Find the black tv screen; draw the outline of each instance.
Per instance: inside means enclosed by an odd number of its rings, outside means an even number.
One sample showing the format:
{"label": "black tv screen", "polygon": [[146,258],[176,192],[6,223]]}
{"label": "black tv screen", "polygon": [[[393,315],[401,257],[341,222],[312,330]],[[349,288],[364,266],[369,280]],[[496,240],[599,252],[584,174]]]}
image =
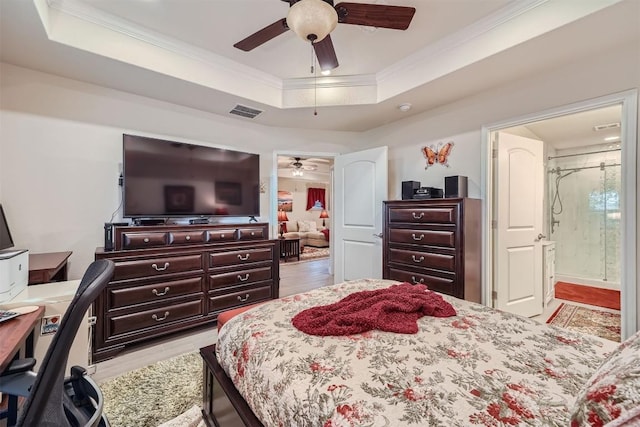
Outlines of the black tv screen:
{"label": "black tv screen", "polygon": [[256,216],[260,215],[259,202],[259,155],[219,148],[123,134],[124,218],[134,218],[216,216]]}
{"label": "black tv screen", "polygon": [[8,249],[14,246],[14,244],[8,225],[4,211],[2,206],[0,203],[0,250]]}

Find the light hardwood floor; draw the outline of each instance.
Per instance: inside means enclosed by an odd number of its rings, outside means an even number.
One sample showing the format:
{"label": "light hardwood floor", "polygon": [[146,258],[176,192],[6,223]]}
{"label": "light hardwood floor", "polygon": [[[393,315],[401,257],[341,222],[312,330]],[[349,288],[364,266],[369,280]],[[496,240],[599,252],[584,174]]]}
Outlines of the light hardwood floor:
{"label": "light hardwood floor", "polygon": [[[189,352],[197,351],[202,347],[215,343],[217,336],[217,330],[215,325],[208,325],[188,332],[157,340],[132,350],[123,352],[115,358],[96,364],[92,378],[99,384],[109,379],[156,362],[161,360],[165,360]],[[280,263],[280,297],[287,296],[333,284],[333,276],[330,272],[330,258],[299,262]]]}

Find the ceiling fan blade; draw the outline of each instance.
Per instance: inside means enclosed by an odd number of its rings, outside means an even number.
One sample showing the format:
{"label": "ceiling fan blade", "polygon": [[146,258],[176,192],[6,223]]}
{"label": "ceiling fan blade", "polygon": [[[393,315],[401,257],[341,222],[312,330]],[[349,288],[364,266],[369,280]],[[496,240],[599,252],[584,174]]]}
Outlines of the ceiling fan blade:
{"label": "ceiling fan blade", "polygon": [[415,8],[411,7],[381,5],[375,4],[370,4],[343,2],[336,5],[335,8],[338,14],[338,22],[341,23],[376,27],[403,30],[407,29],[415,13]]}
{"label": "ceiling fan blade", "polygon": [[244,39],[233,46],[244,51],[249,51],[263,44],[281,34],[285,32],[289,29],[286,23],[286,17],[267,26]]}
{"label": "ceiling fan blade", "polygon": [[330,70],[335,68],[339,65],[333,44],[330,35],[327,35],[324,39],[319,42],[313,44],[314,49],[318,60],[319,65],[321,70]]}

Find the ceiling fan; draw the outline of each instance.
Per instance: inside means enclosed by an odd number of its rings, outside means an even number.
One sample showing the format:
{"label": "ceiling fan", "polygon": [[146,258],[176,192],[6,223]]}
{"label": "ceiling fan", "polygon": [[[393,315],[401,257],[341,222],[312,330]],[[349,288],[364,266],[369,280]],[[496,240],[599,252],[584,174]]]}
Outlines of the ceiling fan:
{"label": "ceiling fan", "polygon": [[334,6],[333,0],[281,0],[289,3],[290,7],[287,17],[279,20],[267,26],[233,45],[238,49],[249,51],[263,44],[290,29],[303,39],[312,43],[321,71],[330,70],[338,66],[338,62],[334,47],[329,33],[333,30],[338,23],[403,30],[407,29],[415,12],[415,8],[409,7],[360,3],[342,2]]}

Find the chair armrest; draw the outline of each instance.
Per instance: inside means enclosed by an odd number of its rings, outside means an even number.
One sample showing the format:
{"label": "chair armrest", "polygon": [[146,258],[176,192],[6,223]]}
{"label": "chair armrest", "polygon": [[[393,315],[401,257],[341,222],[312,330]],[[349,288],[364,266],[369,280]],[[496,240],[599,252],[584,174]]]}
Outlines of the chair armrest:
{"label": "chair armrest", "polygon": [[19,359],[12,362],[10,364],[1,374],[0,372],[0,377],[28,371],[32,370],[36,364],[36,360],[33,358],[26,358],[22,359]]}

